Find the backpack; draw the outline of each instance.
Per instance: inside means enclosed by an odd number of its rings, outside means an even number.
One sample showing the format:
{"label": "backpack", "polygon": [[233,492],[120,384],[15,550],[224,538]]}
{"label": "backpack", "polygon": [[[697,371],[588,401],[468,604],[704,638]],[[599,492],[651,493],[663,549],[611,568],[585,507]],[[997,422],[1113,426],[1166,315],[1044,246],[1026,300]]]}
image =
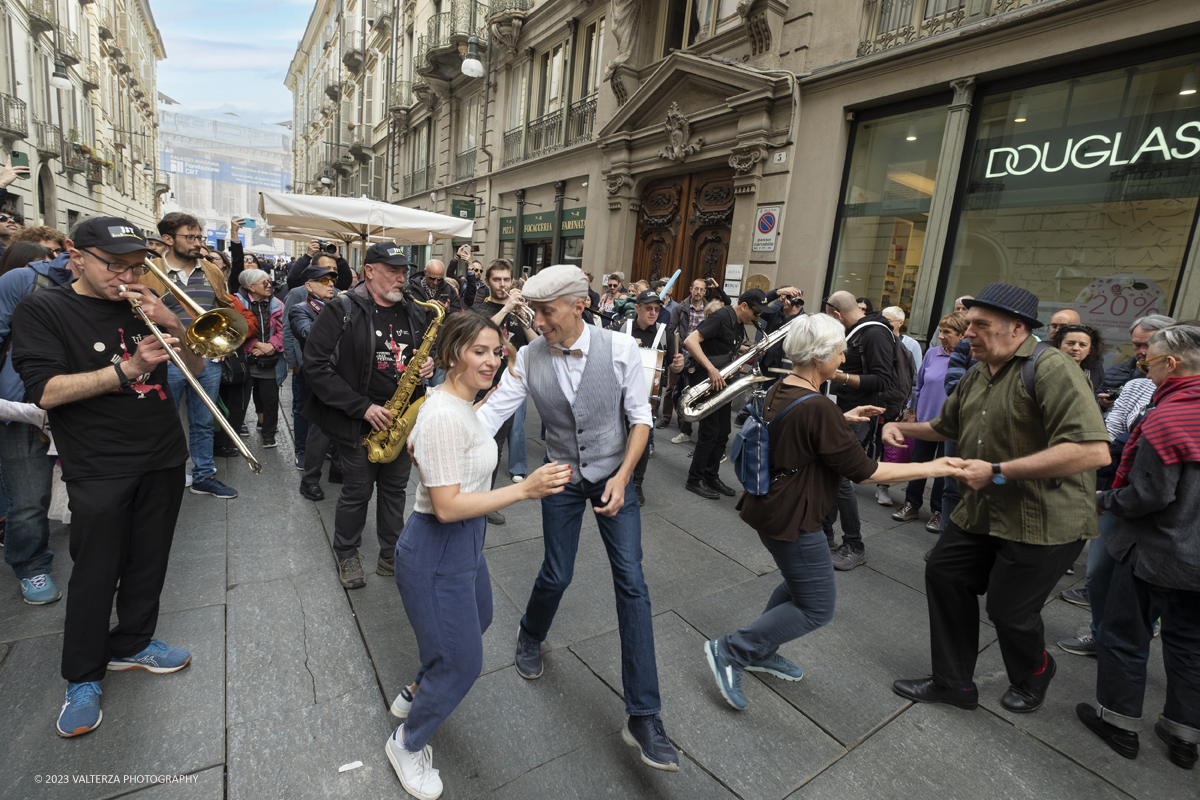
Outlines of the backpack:
{"label": "backpack", "polygon": [[[886,330],[893,341],[893,352],[892,367],[894,379],[890,387],[880,394],[881,404],[890,409],[904,407],[913,391],[913,377],[915,370],[912,355],[904,345],[901,338],[894,334],[891,327],[881,322],[872,320],[864,323],[855,333],[859,333],[868,326],[878,326]],[[865,346],[860,342],[862,337],[858,336],[855,346],[861,359]]]}
{"label": "backpack", "polygon": [[[35,280],[27,295],[32,294],[40,290],[52,288],[57,285],[46,275],[35,271]],[[7,363],[11,344],[11,329],[9,338],[3,340],[0,344],[0,369]]]}
{"label": "backpack", "polygon": [[734,438],[730,451],[730,458],[734,466],[735,474],[748,494],[759,496],[767,495],[773,480],[770,469],[769,435],[770,427],[795,407],[806,400],[822,395],[813,393],[793,401],[769,422],[764,421],[757,400],[748,404],[749,418]]}
{"label": "backpack", "polygon": [[[1020,377],[1024,389],[1033,402],[1035,407],[1037,406],[1037,396],[1035,380],[1035,374],[1036,362],[1046,350],[1051,349],[1052,345],[1046,341],[1038,341],[1030,356],[1024,358],[1020,371]],[[963,376],[964,379],[973,371],[981,367],[982,362],[975,362]]]}

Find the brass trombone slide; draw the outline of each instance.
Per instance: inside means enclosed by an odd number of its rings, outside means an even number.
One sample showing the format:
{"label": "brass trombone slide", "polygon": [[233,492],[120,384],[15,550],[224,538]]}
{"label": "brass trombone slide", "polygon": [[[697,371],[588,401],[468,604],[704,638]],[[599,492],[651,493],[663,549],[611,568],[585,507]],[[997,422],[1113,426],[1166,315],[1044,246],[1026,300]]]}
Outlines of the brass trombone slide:
{"label": "brass trombone slide", "polygon": [[184,292],[174,285],[174,281],[147,257],[144,263],[149,270],[187,311],[193,322],[186,330],[185,344],[191,352],[208,359],[220,358],[233,352],[247,339],[249,328],[245,318],[232,308],[215,308],[206,312]]}
{"label": "brass trombone slide", "polygon": [[[128,300],[136,313],[148,327],[151,332],[166,351],[169,357],[237,448],[255,474],[262,473],[262,466],[252,454],[198,381],[192,374],[181,357],[171,345],[167,343],[161,331],[149,318],[137,298],[129,296]],[[209,312],[203,312],[189,297],[186,302],[171,288],[172,293],[183,304],[196,312],[193,318],[193,324],[186,329],[185,336],[189,349],[198,355],[204,355],[191,346],[192,332],[204,317],[219,311],[231,311],[240,321],[243,329],[248,329],[245,319],[231,309],[215,309]],[[243,333],[233,346],[224,352],[207,358],[219,357],[235,350],[246,339]],[[216,352],[215,345],[208,348],[206,352]],[[122,292],[126,291],[125,286],[120,287]],[[156,274],[162,271],[153,268]]]}

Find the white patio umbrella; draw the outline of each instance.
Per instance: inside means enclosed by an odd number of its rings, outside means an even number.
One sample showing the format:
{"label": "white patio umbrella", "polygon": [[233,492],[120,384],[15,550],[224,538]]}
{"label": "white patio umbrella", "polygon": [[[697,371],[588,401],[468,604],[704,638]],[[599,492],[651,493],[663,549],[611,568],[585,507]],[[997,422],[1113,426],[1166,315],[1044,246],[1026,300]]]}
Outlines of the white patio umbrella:
{"label": "white patio umbrella", "polygon": [[269,245],[261,244],[249,245],[242,250],[246,253],[260,255],[268,255],[275,256],[283,254],[283,250]]}
{"label": "white patio umbrella", "polygon": [[313,239],[338,240],[350,245],[366,246],[370,242],[393,241],[399,244],[421,245],[448,238],[471,238],[474,221],[375,201],[365,198],[345,198],[260,192],[259,214],[271,228],[274,237],[305,241]]}

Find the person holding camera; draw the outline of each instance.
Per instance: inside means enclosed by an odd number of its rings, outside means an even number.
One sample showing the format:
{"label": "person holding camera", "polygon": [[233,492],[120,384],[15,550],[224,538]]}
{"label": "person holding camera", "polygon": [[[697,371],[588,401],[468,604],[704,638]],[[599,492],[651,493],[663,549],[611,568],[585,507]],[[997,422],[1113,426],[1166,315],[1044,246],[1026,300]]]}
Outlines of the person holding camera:
{"label": "person holding camera", "polygon": [[335,258],[337,265],[337,291],[347,291],[354,283],[354,274],[348,263],[339,253],[338,244],[315,239],[310,241],[306,253],[299,258],[292,264],[287,273],[287,288],[291,290],[304,285],[304,281],[302,276],[305,270],[319,253],[331,255]]}
{"label": "person holding camera", "polygon": [[[244,292],[240,296],[244,304],[257,321],[258,334],[247,338],[242,348],[247,364],[248,372],[246,380],[239,384],[221,384],[221,394],[229,413],[229,421],[234,428],[242,428],[252,393],[263,416],[261,435],[264,449],[276,447],[279,403],[278,384],[276,380],[276,365],[283,350],[283,304],[273,296],[273,285],[267,273],[258,269],[246,269],[238,278]],[[219,448],[234,447],[222,429],[217,435]]]}

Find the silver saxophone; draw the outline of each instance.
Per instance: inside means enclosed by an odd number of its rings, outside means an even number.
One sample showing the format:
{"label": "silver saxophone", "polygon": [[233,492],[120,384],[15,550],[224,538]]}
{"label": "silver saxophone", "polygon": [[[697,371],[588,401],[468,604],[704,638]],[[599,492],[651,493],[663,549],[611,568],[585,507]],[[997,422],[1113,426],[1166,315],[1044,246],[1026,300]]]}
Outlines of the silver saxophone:
{"label": "silver saxophone", "polygon": [[685,421],[693,422],[703,418],[752,389],[755,384],[771,380],[770,376],[763,376],[756,363],[748,374],[730,383],[730,378],[741,370],[745,364],[761,355],[786,336],[792,322],[795,317],[765,337],[719,372],[726,386],[719,392],[713,390],[711,380],[707,378],[702,382],[685,390],[681,396],[678,415]]}

